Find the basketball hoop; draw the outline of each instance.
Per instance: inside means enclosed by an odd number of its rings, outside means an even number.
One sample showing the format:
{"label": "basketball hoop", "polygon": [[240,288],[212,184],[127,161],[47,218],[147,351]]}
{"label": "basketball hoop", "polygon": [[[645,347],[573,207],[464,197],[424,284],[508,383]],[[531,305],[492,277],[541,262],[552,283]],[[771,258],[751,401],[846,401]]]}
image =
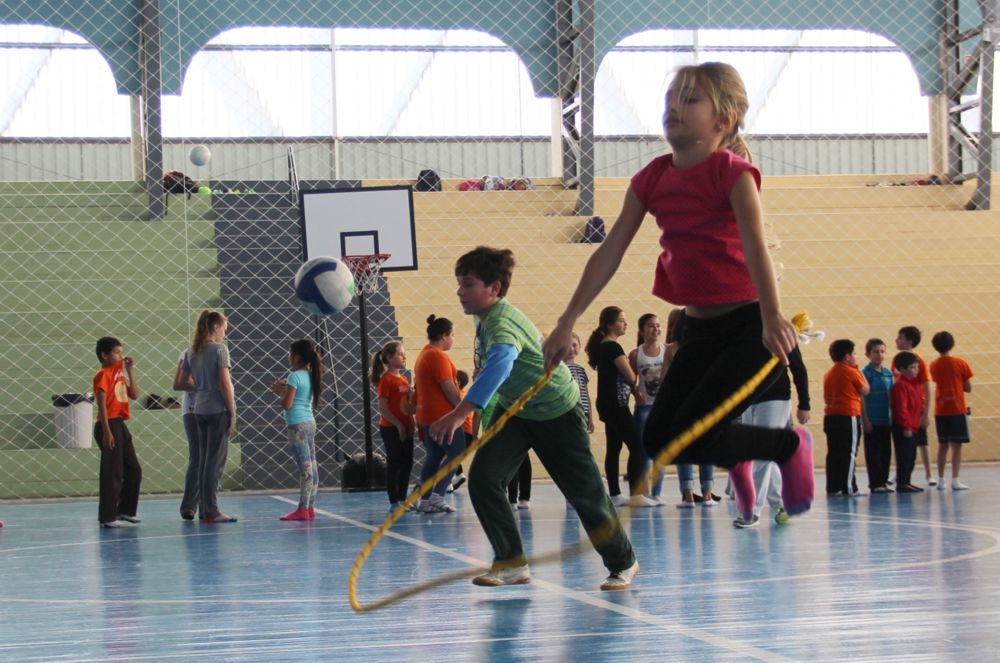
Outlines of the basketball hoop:
{"label": "basketball hoop", "polygon": [[346,255],[342,257],[342,261],[347,264],[354,277],[359,293],[366,293],[371,294],[376,292],[378,288],[378,278],[382,267],[391,255],[387,253],[377,253],[379,254],[356,255]]}

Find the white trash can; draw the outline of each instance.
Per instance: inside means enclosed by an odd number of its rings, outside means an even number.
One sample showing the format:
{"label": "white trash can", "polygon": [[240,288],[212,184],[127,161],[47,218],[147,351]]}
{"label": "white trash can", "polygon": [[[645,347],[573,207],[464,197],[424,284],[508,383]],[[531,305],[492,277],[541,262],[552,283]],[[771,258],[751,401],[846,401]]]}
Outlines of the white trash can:
{"label": "white trash can", "polygon": [[54,420],[57,445],[61,448],[88,448],[92,447],[94,419],[93,404],[94,399],[91,393],[82,394],[61,394],[52,396],[54,408]]}

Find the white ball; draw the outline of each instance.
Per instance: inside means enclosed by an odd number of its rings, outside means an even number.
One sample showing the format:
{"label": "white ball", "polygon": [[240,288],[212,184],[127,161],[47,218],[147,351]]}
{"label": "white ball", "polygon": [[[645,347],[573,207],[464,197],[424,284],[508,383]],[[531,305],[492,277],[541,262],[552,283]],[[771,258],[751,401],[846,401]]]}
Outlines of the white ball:
{"label": "white ball", "polygon": [[316,257],[303,264],[296,273],[294,284],[296,296],[304,307],[313,314],[325,316],[340,312],[350,305],[356,291],[353,275],[344,263],[332,257]]}
{"label": "white ball", "polygon": [[192,164],[196,166],[204,166],[211,160],[211,153],[208,147],[199,144],[190,149],[189,158]]}

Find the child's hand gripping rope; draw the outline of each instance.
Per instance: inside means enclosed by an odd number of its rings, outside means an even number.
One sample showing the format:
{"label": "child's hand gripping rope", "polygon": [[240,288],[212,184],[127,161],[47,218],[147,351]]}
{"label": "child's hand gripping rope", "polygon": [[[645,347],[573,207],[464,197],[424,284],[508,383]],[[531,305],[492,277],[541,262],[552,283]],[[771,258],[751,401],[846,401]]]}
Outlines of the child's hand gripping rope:
{"label": "child's hand gripping rope", "polygon": [[[364,605],[357,599],[357,581],[363,565],[385,533],[424,495],[440,480],[455,469],[472,453],[485,445],[498,433],[511,417],[515,416],[547,383],[553,373],[549,371],[520,397],[468,448],[441,468],[412,494],[383,522],[357,556],[348,578],[348,595],[351,606],[357,612],[368,612],[390,605],[408,597],[450,582],[479,574],[484,569],[468,569],[443,576],[421,584],[412,586],[383,599]],[[751,379],[708,414],[666,445],[654,460],[651,476],[655,476],[661,468],[670,463],[688,446],[725,417],[754,391],[780,360],[774,355]],[[583,548],[582,542],[574,548],[559,550],[529,558],[526,563],[534,565],[569,557]],[[808,332],[811,322],[806,311],[795,314],[791,321],[800,336],[823,339],[824,332]],[[595,545],[604,537],[611,537],[615,532],[598,530],[591,535],[590,542]]]}

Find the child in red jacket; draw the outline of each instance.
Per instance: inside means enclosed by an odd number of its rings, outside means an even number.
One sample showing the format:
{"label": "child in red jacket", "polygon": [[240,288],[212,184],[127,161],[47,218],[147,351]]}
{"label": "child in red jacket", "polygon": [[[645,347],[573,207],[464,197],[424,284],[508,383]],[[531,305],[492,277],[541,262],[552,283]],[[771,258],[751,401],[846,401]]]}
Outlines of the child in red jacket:
{"label": "child in red jacket", "polygon": [[908,351],[902,351],[893,359],[893,366],[899,377],[891,389],[892,435],[895,449],[897,472],[897,492],[904,493],[922,492],[922,488],[915,486],[910,482],[916,456],[916,435],[920,427],[923,408],[921,391],[922,387],[917,378],[920,366],[917,355]]}

